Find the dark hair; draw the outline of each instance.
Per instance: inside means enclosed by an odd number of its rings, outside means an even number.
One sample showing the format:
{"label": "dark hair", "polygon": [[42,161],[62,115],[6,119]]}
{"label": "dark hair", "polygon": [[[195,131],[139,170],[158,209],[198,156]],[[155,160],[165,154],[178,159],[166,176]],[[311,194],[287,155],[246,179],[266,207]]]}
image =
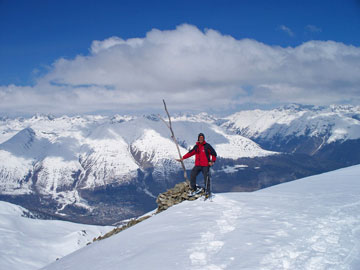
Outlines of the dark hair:
{"label": "dark hair", "polygon": [[198,138],[199,141],[199,137],[202,136],[203,136],[203,137],[205,141],[205,135],[203,133],[199,133]]}

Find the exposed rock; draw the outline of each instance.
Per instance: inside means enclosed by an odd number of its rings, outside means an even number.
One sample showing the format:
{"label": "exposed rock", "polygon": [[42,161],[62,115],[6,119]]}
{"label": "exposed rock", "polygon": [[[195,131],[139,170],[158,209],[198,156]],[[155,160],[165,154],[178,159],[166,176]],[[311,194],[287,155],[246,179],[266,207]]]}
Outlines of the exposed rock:
{"label": "exposed rock", "polygon": [[120,227],[115,228],[109,232],[104,235],[93,239],[93,242],[105,239],[122,231],[139,223],[145,220],[152,216],[150,215],[146,215],[148,216],[144,216],[137,219],[132,219],[124,225]]}
{"label": "exposed rock", "polygon": [[183,201],[188,200],[192,201],[197,199],[203,195],[203,192],[200,193],[194,196],[189,196],[189,192],[190,188],[189,183],[185,182],[181,182],[181,183],[176,184],[174,188],[170,189],[165,192],[160,194],[157,199],[156,201],[158,205],[157,213],[158,213],[165,210],[170,207]]}
{"label": "exposed rock", "polygon": [[[159,195],[156,201],[158,205],[157,211],[153,214],[159,213],[167,209],[172,206],[182,202],[183,201],[188,200],[192,201],[197,199],[203,195],[203,191],[199,193],[194,196],[189,196],[190,187],[188,182],[182,182],[175,185],[174,188],[170,189],[163,193]],[[92,241],[97,241],[105,239],[122,231],[137,224],[146,219],[152,216],[152,215],[143,216],[137,219],[132,219],[124,225],[120,227],[115,228],[111,231],[102,236],[97,237]]]}

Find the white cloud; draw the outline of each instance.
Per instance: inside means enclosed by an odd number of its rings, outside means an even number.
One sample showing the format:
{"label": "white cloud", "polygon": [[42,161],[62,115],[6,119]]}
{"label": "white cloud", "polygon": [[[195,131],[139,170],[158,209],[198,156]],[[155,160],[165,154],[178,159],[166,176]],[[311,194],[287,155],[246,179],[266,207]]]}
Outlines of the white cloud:
{"label": "white cloud", "polygon": [[17,112],[83,113],[106,110],[120,112],[154,111],[162,108],[162,99],[165,98],[173,110],[191,111],[212,109],[217,110],[228,110],[242,104],[276,104],[294,102],[321,105],[344,102],[360,104],[360,48],[331,41],[310,41],[296,47],[287,47],[271,46],[249,39],[238,40],[213,30],[202,31],[193,26],[185,24],[179,26],[174,30],[162,31],[154,29],[147,33],[146,37],[124,40],[118,37],[112,37],[103,41],[94,41],[87,56],[80,55],[73,59],[58,59],[47,74],[39,78],[35,86],[22,87],[13,85],[0,87],[0,111]]}
{"label": "white cloud", "polygon": [[321,28],[314,25],[307,25],[305,28],[306,31],[313,33],[318,33],[322,32],[322,29]]}
{"label": "white cloud", "polygon": [[288,27],[284,25],[280,25],[279,28],[279,29],[287,34],[291,37],[294,37],[295,35],[293,31]]}

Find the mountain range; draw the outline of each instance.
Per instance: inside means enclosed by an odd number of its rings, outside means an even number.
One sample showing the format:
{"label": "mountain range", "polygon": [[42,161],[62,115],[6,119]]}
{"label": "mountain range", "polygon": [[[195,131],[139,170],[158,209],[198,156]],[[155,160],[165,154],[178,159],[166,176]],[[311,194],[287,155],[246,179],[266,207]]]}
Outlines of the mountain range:
{"label": "mountain range", "polygon": [[[170,136],[170,132],[158,115],[130,116],[126,115],[102,116],[98,115],[68,116],[35,115],[29,118],[0,117],[0,200],[11,202],[23,206],[42,217],[61,219],[91,224],[109,225],[121,220],[141,215],[156,207],[155,200],[158,194],[173,186],[183,180],[181,166],[175,160],[178,156],[176,148]],[[212,187],[215,192],[244,191],[252,191],[315,174],[360,163],[360,107],[342,105],[338,106],[322,107],[293,104],[271,110],[257,110],[241,111],[225,117],[218,117],[204,113],[198,114],[179,114],[172,117],[173,127],[183,155],[195,144],[199,132],[205,133],[206,139],[217,151],[218,159],[211,171],[212,179]],[[191,170],[194,161],[188,158],[185,162],[186,169]],[[198,181],[201,185],[203,180],[198,177]]]}

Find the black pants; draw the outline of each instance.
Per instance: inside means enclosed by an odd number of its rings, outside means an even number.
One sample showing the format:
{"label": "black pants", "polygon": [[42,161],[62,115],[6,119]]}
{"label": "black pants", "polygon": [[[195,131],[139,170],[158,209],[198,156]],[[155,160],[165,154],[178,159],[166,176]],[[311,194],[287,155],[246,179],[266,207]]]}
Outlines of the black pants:
{"label": "black pants", "polygon": [[[191,189],[195,190],[196,188],[196,178],[200,172],[202,172],[204,177],[204,188],[207,188],[206,192],[210,191],[210,182],[209,171],[209,167],[207,166],[196,166],[192,169],[190,177],[190,183]],[[208,184],[206,184],[206,182],[208,179]]]}

